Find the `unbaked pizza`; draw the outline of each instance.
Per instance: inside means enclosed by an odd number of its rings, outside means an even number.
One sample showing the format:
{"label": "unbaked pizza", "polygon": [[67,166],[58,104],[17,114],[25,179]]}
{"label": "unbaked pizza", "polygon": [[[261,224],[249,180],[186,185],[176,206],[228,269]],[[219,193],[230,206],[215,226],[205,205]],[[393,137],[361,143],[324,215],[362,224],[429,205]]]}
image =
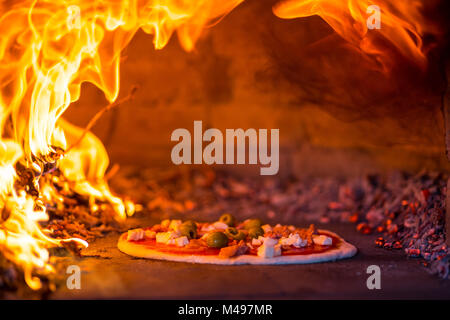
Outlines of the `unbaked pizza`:
{"label": "unbaked pizza", "polygon": [[264,224],[258,219],[249,219],[239,223],[235,219],[231,214],[224,214],[215,223],[174,220],[164,220],[160,223],[146,228],[133,229],[121,235],[118,242],[119,250],[131,256],[143,258],[195,263],[232,265],[247,264],[300,264],[324,262],[347,258],[354,256],[358,250],[336,234],[330,231],[318,229],[312,224],[307,228],[299,228],[292,225],[274,225]]}

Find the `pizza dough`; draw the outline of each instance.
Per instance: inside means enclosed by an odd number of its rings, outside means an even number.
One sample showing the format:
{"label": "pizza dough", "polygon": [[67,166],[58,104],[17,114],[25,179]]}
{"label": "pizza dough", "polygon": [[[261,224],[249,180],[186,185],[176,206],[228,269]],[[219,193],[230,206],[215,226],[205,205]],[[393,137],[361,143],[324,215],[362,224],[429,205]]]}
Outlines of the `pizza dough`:
{"label": "pizza dough", "polygon": [[142,258],[191,263],[229,265],[242,265],[246,264],[257,265],[271,265],[294,264],[307,264],[333,261],[353,257],[357,252],[356,247],[347,242],[335,233],[325,230],[318,230],[320,234],[328,235],[333,237],[339,239],[338,243],[332,248],[323,252],[310,254],[277,256],[272,258],[264,258],[254,255],[247,254],[235,257],[227,258],[222,258],[217,255],[174,254],[176,253],[162,252],[157,250],[151,249],[140,243],[127,240],[127,232],[121,235],[118,242],[118,247],[121,252],[135,257]]}

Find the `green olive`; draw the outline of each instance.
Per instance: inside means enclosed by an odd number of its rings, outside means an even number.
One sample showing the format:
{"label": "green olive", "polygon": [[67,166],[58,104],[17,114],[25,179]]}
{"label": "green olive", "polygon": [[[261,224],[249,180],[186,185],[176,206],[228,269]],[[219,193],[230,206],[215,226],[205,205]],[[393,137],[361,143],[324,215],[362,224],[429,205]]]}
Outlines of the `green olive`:
{"label": "green olive", "polygon": [[235,228],[231,227],[230,227],[225,230],[225,234],[230,238],[234,240],[239,240],[237,241],[244,240],[246,236],[244,232]]}
{"label": "green olive", "polygon": [[234,226],[236,221],[235,220],[234,216],[228,213],[224,213],[219,219],[219,221],[224,223],[231,227],[233,227]]}
{"label": "green olive", "polygon": [[260,227],[253,227],[248,230],[248,236],[251,238],[257,238],[264,235],[264,230]]}
{"label": "green olive", "polygon": [[228,245],[228,237],[222,232],[211,232],[206,239],[206,242],[209,247],[216,248],[220,248],[224,247]]}
{"label": "green olive", "polygon": [[257,227],[261,227],[262,223],[260,219],[251,219],[244,223],[244,227],[245,229],[249,229]]}
{"label": "green olive", "polygon": [[178,230],[182,236],[185,236],[189,238],[187,239],[195,239],[197,236],[197,228],[193,226],[190,224],[186,224],[182,223],[178,228]]}
{"label": "green olive", "polygon": [[197,230],[197,225],[194,221],[190,220],[188,220],[182,223],[184,225],[188,225],[192,227],[193,229]]}

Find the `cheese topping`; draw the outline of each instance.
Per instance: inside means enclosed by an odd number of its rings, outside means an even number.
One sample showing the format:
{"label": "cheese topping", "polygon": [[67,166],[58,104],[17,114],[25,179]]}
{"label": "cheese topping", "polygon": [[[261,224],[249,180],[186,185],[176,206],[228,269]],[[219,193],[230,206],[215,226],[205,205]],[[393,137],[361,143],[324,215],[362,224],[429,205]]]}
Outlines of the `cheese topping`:
{"label": "cheese topping", "polygon": [[257,239],[255,238],[252,239],[251,244],[255,246],[261,245],[262,244],[262,240],[258,239],[260,238],[262,237],[260,237]]}
{"label": "cheese topping", "polygon": [[214,231],[214,230],[223,231],[227,229],[228,227],[228,225],[222,222],[218,222],[220,221],[216,222],[207,226],[202,227],[202,229],[201,230],[205,232]]}
{"label": "cheese topping", "polygon": [[171,221],[168,227],[169,230],[178,231],[178,226],[182,224],[182,221],[180,220],[171,220]]}
{"label": "cheese topping", "polygon": [[307,240],[300,237],[299,234],[295,233],[296,234],[290,234],[288,238],[284,237],[279,240],[279,243],[282,245],[287,245],[287,246],[291,245],[295,247],[299,248],[307,246]]}
{"label": "cheese topping", "polygon": [[185,236],[181,236],[183,237],[179,237],[175,239],[175,244],[180,247],[187,246],[185,245],[189,244],[189,239]]}
{"label": "cheese topping", "polygon": [[259,247],[257,251],[257,255],[262,258],[272,258],[276,256],[280,256],[281,254],[281,245],[275,244],[278,242],[274,239],[269,238],[265,238],[265,240],[263,244]]}
{"label": "cheese topping", "polygon": [[145,234],[144,230],[140,228],[131,230],[128,231],[127,240],[133,240],[135,241],[140,240],[144,238]]}
{"label": "cheese topping", "polygon": [[179,233],[178,232],[174,232],[171,231],[167,232],[160,232],[156,234],[156,241],[157,243],[172,244],[176,244],[175,239],[179,237]]}
{"label": "cheese topping", "polygon": [[279,242],[277,241],[279,240],[268,237],[260,237],[263,242],[264,245],[274,246]]}
{"label": "cheese topping", "polygon": [[332,245],[332,238],[324,235],[316,235],[314,236],[313,237],[313,242],[318,245]]}
{"label": "cheese topping", "polygon": [[269,246],[264,244],[260,246],[257,251],[257,255],[262,258],[273,258],[275,253],[274,246]]}

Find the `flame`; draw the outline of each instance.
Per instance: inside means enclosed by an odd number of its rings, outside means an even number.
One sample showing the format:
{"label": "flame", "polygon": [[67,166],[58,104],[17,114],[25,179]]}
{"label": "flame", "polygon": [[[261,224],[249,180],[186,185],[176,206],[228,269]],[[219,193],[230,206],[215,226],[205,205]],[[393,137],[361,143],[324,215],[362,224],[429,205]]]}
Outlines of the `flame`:
{"label": "flame", "polygon": [[[33,289],[39,289],[42,283],[32,274],[37,271],[44,273],[53,272],[47,248],[60,245],[62,240],[56,240],[47,236],[38,223],[49,219],[45,207],[40,201],[58,198],[57,193],[50,186],[39,184],[39,176],[45,173],[46,164],[56,164],[74,191],[91,197],[95,209],[95,199],[109,201],[115,209],[118,219],[122,219],[133,210],[131,205],[112,195],[104,178],[109,161],[106,151],[99,139],[89,132],[84,137],[82,141],[65,153],[66,149],[82,135],[83,131],[60,118],[70,104],[79,99],[82,82],[91,82],[104,92],[106,98],[111,102],[115,101],[119,93],[119,68],[121,52],[139,29],[153,36],[153,44],[156,49],[163,49],[175,31],[182,47],[188,51],[192,50],[205,25],[219,19],[244,0],[107,0],[101,1],[79,0],[19,0],[0,3],[0,116],[0,213],[0,252],[23,269],[27,284]],[[19,166],[35,177],[28,185],[20,185]]]}
{"label": "flame", "polygon": [[[104,176],[109,165],[109,159],[106,150],[100,140],[92,133],[88,132],[78,145],[71,149],[64,158],[60,160],[60,167],[64,177],[73,184],[72,189],[79,194],[93,197],[96,199],[109,201],[114,207],[119,219],[125,219],[127,211],[125,205],[121,199],[112,195],[106,182]],[[57,123],[63,127],[68,140],[73,142],[78,141],[84,130],[73,125],[62,119]],[[128,210],[128,214],[133,213]]]}
{"label": "flame", "polygon": [[[139,29],[153,36],[154,49],[162,49],[176,31],[181,46],[187,51],[192,51],[205,26],[214,24],[244,0],[109,0],[95,1],[85,0],[13,0],[0,3],[0,114],[0,253],[23,269],[27,285],[37,290],[42,286],[34,272],[49,273],[54,271],[49,261],[48,247],[61,245],[62,240],[51,239],[38,223],[48,220],[44,201],[63,201],[56,190],[39,178],[49,165],[58,166],[69,188],[80,194],[90,197],[92,210],[99,210],[95,200],[111,202],[120,221],[133,212],[133,205],[111,194],[104,176],[109,163],[107,152],[99,139],[89,132],[85,136],[83,130],[65,121],[62,116],[71,103],[79,99],[82,82],[89,82],[97,86],[111,103],[117,99],[119,92],[119,72],[121,53]],[[368,0],[287,0],[276,5],[273,10],[278,17],[289,19],[314,15],[319,15],[339,34],[366,54],[377,59],[385,69],[389,67],[390,57],[379,43],[380,38],[393,46],[403,55],[425,67],[426,61],[422,40],[425,24],[421,13],[421,2],[417,0],[381,0],[376,3]],[[381,8],[381,30],[369,30],[366,24],[368,7],[375,4]],[[23,172],[34,178],[23,183]],[[68,239],[86,245],[82,240]],[[82,137],[81,142],[74,145]]]}
{"label": "flame", "polygon": [[[385,47],[386,43],[396,48],[400,54],[414,62],[421,67],[425,68],[427,60],[425,55],[422,38],[427,31],[424,26],[432,27],[424,21],[423,13],[423,3],[419,0],[381,0],[377,1],[363,0],[349,0],[345,1],[325,0],[286,0],[274,6],[273,11],[276,16],[287,19],[317,15],[327,22],[337,33],[364,53],[378,61],[385,72],[391,69],[392,63],[391,58]],[[380,10],[380,29],[368,29],[368,23],[373,12],[374,5]]]}
{"label": "flame", "polygon": [[40,210],[35,209],[36,205],[35,200],[24,191],[17,193],[14,187],[16,176],[14,164],[19,160],[22,155],[22,151],[19,145],[12,141],[0,142],[0,211],[1,215],[0,222],[0,250],[6,258],[21,266],[24,272],[25,281],[33,289],[39,289],[41,285],[39,278],[32,276],[33,272],[36,268],[43,274],[49,273],[54,271],[52,266],[48,263],[49,259],[49,254],[45,247],[54,246],[59,246],[64,241],[76,241],[82,245],[87,246],[85,241],[78,239],[55,240],[46,236],[39,227],[38,222],[49,220],[44,209]]}

